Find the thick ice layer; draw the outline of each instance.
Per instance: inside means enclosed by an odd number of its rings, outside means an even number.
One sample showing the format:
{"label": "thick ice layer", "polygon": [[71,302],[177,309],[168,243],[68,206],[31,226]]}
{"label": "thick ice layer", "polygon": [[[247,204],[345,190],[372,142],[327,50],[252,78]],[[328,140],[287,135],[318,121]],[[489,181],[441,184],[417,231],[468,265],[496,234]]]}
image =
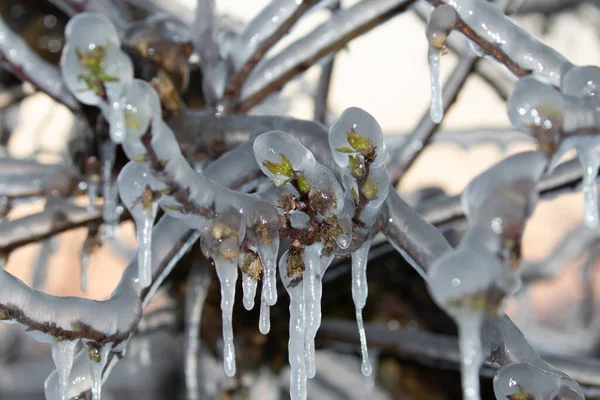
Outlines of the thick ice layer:
{"label": "thick ice layer", "polygon": [[426,30],[426,37],[430,46],[440,50],[445,44],[446,38],[455,26],[457,19],[457,15],[454,8],[446,4],[442,4],[434,8],[429,17]]}
{"label": "thick ice layer", "polygon": [[367,341],[363,322],[362,311],[366,304],[368,293],[368,286],[366,273],[369,248],[370,250],[371,240],[366,240],[358,249],[351,254],[352,260],[352,296],[356,311],[356,317],[359,333],[362,361],[361,370],[364,376],[370,376],[372,369],[368,353]]}
{"label": "thick ice layer", "polygon": [[91,386],[92,400],[101,400],[102,379],[102,375],[103,371],[107,364],[108,358],[109,353],[111,348],[110,344],[106,344],[101,346],[97,350],[99,356],[99,360],[94,360],[90,359],[89,363],[91,382]]}
{"label": "thick ice layer", "polygon": [[[259,324],[259,329],[261,333],[265,335],[269,333],[270,329],[270,306],[264,298],[264,294],[261,297],[260,309]],[[264,289],[263,293],[265,293]]]}
{"label": "thick ice layer", "polygon": [[594,66],[585,66],[581,67],[574,67],[564,74],[560,87],[561,91],[568,96],[579,97],[584,97],[593,102],[598,106],[600,103],[600,98],[598,97],[600,90],[600,67]]}
{"label": "thick ice layer", "polygon": [[463,315],[456,319],[459,332],[459,344],[461,363],[461,377],[463,393],[463,400],[480,400],[479,370],[484,359],[480,334],[482,316],[476,312],[472,314]]}
{"label": "thick ice layer", "polygon": [[113,181],[112,172],[116,155],[116,145],[111,141],[107,141],[101,145],[102,173],[102,188],[104,204],[103,205],[103,219],[106,231],[108,237],[114,237],[118,226],[117,213],[118,190]]}
{"label": "thick ice layer", "polygon": [[242,274],[243,303],[244,307],[248,310],[251,310],[254,306],[254,301],[256,293],[257,281],[245,274]]}
{"label": "thick ice layer", "polygon": [[541,76],[550,81],[554,86],[559,86],[563,73],[573,66],[559,53],[535,39],[527,32],[510,21],[496,5],[482,0],[448,0],[447,3],[455,8],[462,20],[474,30],[478,35],[488,42],[500,48],[509,58],[513,60],[522,68],[526,70],[532,70],[534,74]]}
{"label": "thick ice layer", "polygon": [[223,361],[225,374],[230,377],[234,375],[236,370],[235,352],[232,321],[233,315],[233,309],[235,298],[235,290],[238,273],[237,262],[233,262],[225,259],[217,258],[213,260],[220,283],[221,287],[221,302],[222,318],[223,344]]}

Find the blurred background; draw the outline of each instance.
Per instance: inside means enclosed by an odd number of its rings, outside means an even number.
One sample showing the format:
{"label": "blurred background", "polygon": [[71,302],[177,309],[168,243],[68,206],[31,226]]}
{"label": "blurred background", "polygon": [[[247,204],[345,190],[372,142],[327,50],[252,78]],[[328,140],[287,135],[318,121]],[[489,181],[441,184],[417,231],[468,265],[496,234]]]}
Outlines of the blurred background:
{"label": "blurred background", "polygon": [[[346,107],[355,106],[365,109],[380,122],[393,150],[414,127],[429,107],[430,87],[424,22],[415,12],[409,11],[356,39],[336,55],[329,100],[328,121],[333,121]],[[472,73],[455,104],[447,114],[433,144],[427,147],[402,181],[398,190],[409,198],[416,192],[428,188],[438,188],[448,195],[459,194],[472,178],[507,155],[534,148],[535,142],[511,129],[503,101],[482,78]],[[598,351],[597,297],[600,281],[594,272],[598,257],[580,255],[561,267],[555,277],[533,283],[509,303],[508,312],[530,341],[541,349],[563,354],[594,355]],[[62,233],[53,244],[36,243],[24,246],[11,253],[4,268],[31,286],[34,268],[45,245],[43,256],[49,254],[47,278],[41,289],[54,295],[106,299],[115,287],[135,245],[134,229],[130,222],[120,226],[119,243],[102,246],[90,256],[88,292],[80,290],[80,251],[88,231],[84,228]],[[32,158],[45,163],[65,162],[70,136],[76,124],[70,111],[29,86],[12,83],[9,89],[22,91],[19,101],[8,101],[9,85],[0,90],[0,128],[1,150],[5,155],[17,158]],[[578,65],[600,65],[600,10],[592,4],[575,2],[574,6],[552,14],[532,13],[512,17],[516,23]],[[539,203],[526,229],[523,247],[524,260],[529,263],[541,262],[547,258],[555,247],[583,222],[583,198],[579,191]],[[63,42],[64,18],[57,18],[48,1],[1,0],[0,15],[49,61],[58,62]],[[8,374],[0,373],[0,398],[40,398],[44,380],[52,367],[47,346],[28,341],[19,345],[19,364]],[[287,84],[283,91],[255,109],[253,113],[284,114],[305,119],[313,119],[313,94],[320,75],[321,65],[317,65]],[[154,368],[137,386],[153,392],[154,377],[170,373],[172,367],[166,361],[160,370],[149,361],[154,358],[181,358],[182,349],[164,336],[159,340],[160,346],[152,346],[140,339],[119,368]],[[267,4],[268,0],[217,0],[218,12],[231,24],[244,24]],[[336,365],[339,376],[350,376],[360,369],[355,347],[345,353],[319,352],[318,374],[327,375],[327,365]],[[309,31],[330,16],[328,10],[320,10],[303,19],[278,48]],[[193,0],[154,1],[189,24],[196,4]],[[124,388],[131,383],[113,372],[104,398],[123,398]],[[6,218],[12,219],[43,210],[44,200],[19,203]],[[361,380],[336,398],[368,398]],[[457,56],[451,52],[442,57],[442,75],[444,80],[457,62]],[[442,391],[432,393],[419,387],[405,393],[423,392],[426,398],[457,398]],[[391,393],[378,389],[371,393],[374,398],[420,398]],[[390,318],[384,323],[411,327],[411,316],[398,319]],[[318,385],[314,382],[310,398],[325,399],[329,394],[320,394]],[[496,71],[510,84],[512,77],[499,66]],[[9,349],[11,341],[0,341],[0,349]],[[4,82],[11,82],[5,70],[0,75]],[[344,7],[356,1],[343,1]],[[12,364],[6,362],[0,370]],[[575,157],[570,152],[565,158]]]}

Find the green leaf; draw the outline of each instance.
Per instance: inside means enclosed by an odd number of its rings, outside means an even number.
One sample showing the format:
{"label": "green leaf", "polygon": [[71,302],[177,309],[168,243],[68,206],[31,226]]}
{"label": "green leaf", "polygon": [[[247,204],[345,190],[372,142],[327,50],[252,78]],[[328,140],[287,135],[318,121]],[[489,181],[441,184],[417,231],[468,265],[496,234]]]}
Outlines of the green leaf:
{"label": "green leaf", "polygon": [[357,202],[358,204],[358,195],[354,187],[352,187],[351,190],[351,195],[352,199],[356,205]]}
{"label": "green leaf", "polygon": [[372,154],[374,151],[374,147],[372,142],[370,139],[360,135],[353,129],[347,132],[347,139],[350,146],[358,152],[365,156]]}
{"label": "green leaf", "polygon": [[377,198],[378,188],[378,183],[374,182],[373,182],[371,178],[368,178],[365,183],[362,189],[362,192],[364,196],[367,200],[372,200]]}
{"label": "green leaf", "polygon": [[307,194],[310,190],[310,186],[304,176],[300,174],[298,178],[298,188],[301,194]]}
{"label": "green leaf", "polygon": [[287,157],[282,154],[280,154],[281,159],[281,163],[277,163],[272,161],[263,161],[263,165],[273,174],[279,174],[287,177],[291,179],[294,173],[292,166]]}
{"label": "green leaf", "polygon": [[340,147],[335,150],[342,153],[354,153],[355,151],[355,150],[349,147]]}

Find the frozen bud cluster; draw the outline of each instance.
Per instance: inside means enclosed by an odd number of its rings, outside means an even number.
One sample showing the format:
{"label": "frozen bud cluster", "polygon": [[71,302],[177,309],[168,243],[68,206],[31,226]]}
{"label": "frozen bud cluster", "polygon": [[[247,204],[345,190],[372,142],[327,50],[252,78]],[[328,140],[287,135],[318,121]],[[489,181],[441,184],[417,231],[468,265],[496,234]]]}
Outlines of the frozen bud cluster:
{"label": "frozen bud cluster", "polygon": [[431,89],[431,100],[430,115],[434,123],[439,123],[443,120],[443,111],[442,86],[440,72],[440,56],[448,51],[445,47],[445,42],[448,35],[456,25],[457,19],[457,14],[454,8],[447,4],[443,4],[435,7],[429,17],[426,32],[426,36],[429,44],[428,55],[428,59],[430,71]]}
{"label": "frozen bud cluster", "polygon": [[355,208],[353,219],[356,232],[364,236],[366,240],[351,254],[352,260],[352,293],[356,311],[356,316],[361,345],[362,361],[362,373],[370,376],[371,370],[367,350],[367,346],[363,323],[362,312],[368,296],[368,289],[366,271],[368,254],[371,242],[370,229],[376,218],[389,191],[389,177],[387,169],[383,164],[386,157],[386,152],[381,127],[370,114],[359,108],[349,108],[332,124],[329,134],[329,143],[334,159],[343,171],[342,179],[346,192],[349,193]]}

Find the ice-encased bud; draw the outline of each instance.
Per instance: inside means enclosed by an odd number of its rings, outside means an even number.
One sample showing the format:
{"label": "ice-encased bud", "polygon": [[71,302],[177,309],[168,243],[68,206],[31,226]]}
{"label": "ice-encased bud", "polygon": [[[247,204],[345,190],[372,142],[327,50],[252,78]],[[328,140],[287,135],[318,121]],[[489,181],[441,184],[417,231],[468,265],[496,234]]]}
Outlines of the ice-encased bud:
{"label": "ice-encased bud", "polygon": [[255,140],[253,147],[256,160],[264,174],[273,180],[276,186],[282,186],[297,179],[297,185],[303,193],[311,199],[311,205],[316,212],[323,215],[331,213],[338,214],[344,206],[344,192],[332,172],[316,161],[312,153],[290,134],[279,131],[271,131],[258,136]]}
{"label": "ice-encased bud", "polygon": [[375,118],[365,111],[359,108],[352,107],[345,110],[340,116],[332,125],[329,132],[329,143],[334,160],[341,167],[345,169],[350,168],[351,157],[365,156],[372,151],[375,157],[371,165],[374,167],[380,166],[385,162],[386,154],[383,138],[382,130]]}
{"label": "ice-encased bud", "polygon": [[583,66],[581,67],[574,67],[564,74],[561,80],[561,89],[563,93],[569,96],[580,97],[594,97],[596,106],[600,106],[600,68],[596,66]]}
{"label": "ice-encased bud", "polygon": [[502,301],[509,285],[504,265],[492,255],[477,247],[467,245],[463,245],[456,250],[446,253],[434,261],[429,270],[428,288],[432,297],[438,305],[452,316],[458,319],[470,314],[496,314],[502,305]]}
{"label": "ice-encased bud", "polygon": [[522,363],[516,363],[504,366],[497,372],[493,382],[495,395],[498,400],[511,399],[550,399],[573,400],[582,400],[584,399],[578,387],[573,387],[572,383],[560,375],[546,371],[533,365]]}
{"label": "ice-encased bud", "polygon": [[147,131],[151,121],[160,119],[162,115],[160,100],[156,92],[148,82],[138,79],[134,79],[129,87],[128,86],[124,93],[125,102],[124,106],[125,112],[125,127],[127,134],[127,139],[132,138],[141,137]]}
{"label": "ice-encased bud", "polygon": [[563,99],[561,93],[552,86],[543,82],[532,76],[527,76],[518,80],[513,90],[508,99],[507,108],[509,117],[514,127],[528,133],[534,134],[536,130],[549,131],[553,131],[557,129],[562,125],[563,117]]}
{"label": "ice-encased bud", "polygon": [[428,19],[426,33],[426,37],[430,46],[440,49],[444,44],[447,36],[452,30],[456,24],[457,18],[456,10],[451,6],[443,3],[442,5],[435,7]]}
{"label": "ice-encased bud", "polygon": [[99,105],[107,99],[117,99],[121,94],[124,86],[128,85],[133,78],[133,66],[129,57],[121,51],[118,33],[112,23],[99,14],[87,13],[81,13],[70,19],[65,30],[66,40],[66,45],[61,58],[61,70],[63,78],[69,89],[82,103],[92,105]]}

